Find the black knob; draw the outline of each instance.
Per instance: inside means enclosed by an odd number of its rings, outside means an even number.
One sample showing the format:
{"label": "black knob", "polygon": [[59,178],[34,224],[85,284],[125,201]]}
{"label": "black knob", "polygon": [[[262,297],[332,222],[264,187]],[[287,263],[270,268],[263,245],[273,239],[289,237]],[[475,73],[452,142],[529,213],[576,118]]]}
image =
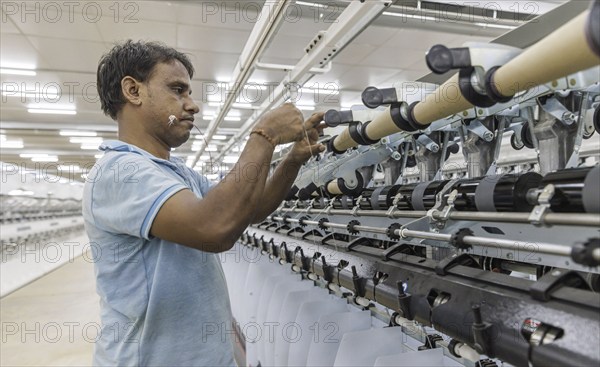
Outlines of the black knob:
{"label": "black knob", "polygon": [[398,102],[398,100],[395,88],[386,88],[380,89],[375,87],[369,86],[362,93],[361,98],[364,105],[369,108],[376,108],[382,105]]}
{"label": "black knob", "polygon": [[468,48],[456,48],[450,49],[443,45],[439,44],[433,46],[426,55],[426,61],[427,65],[432,72],[436,74],[443,74],[453,69],[458,69],[471,66],[470,53]]}
{"label": "black knob", "polygon": [[324,116],[324,120],[327,126],[331,127],[335,127],[339,125],[353,122],[353,116],[352,111],[339,111],[332,109],[326,112]]}

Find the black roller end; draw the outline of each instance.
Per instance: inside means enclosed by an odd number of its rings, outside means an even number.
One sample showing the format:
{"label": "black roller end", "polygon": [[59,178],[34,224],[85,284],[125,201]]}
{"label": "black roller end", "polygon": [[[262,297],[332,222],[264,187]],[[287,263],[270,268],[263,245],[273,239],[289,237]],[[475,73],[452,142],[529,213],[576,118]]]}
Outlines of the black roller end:
{"label": "black roller end", "polygon": [[426,63],[428,67],[433,73],[438,74],[443,74],[451,70],[453,65],[453,56],[451,50],[445,46],[440,44],[437,44],[430,48],[426,55]]}
{"label": "black roller end", "polygon": [[588,17],[585,28],[585,33],[588,44],[595,54],[600,58],[600,0],[595,0],[592,5]]}
{"label": "black roller end", "polygon": [[324,120],[327,126],[331,127],[335,127],[341,124],[345,124],[353,122],[353,115],[352,111],[339,111],[332,109],[325,112]]}
{"label": "black roller end", "polygon": [[530,130],[529,125],[526,121],[522,126],[521,131],[521,141],[523,142],[524,146],[530,149],[533,149],[534,147],[532,134]]}
{"label": "black roller end", "polygon": [[329,140],[327,142],[326,147],[327,145],[327,150],[334,153],[335,154],[343,154],[344,152],[345,151],[340,151],[336,149],[334,145],[334,141],[337,136],[338,135],[334,136]]}
{"label": "black roller end", "polygon": [[296,187],[295,185],[291,187],[290,190],[287,195],[285,199],[287,201],[295,199],[298,192],[299,191],[297,185]]}
{"label": "black roller end", "polygon": [[379,89],[373,86],[369,86],[363,91],[361,96],[363,104],[367,107],[373,109],[378,107],[382,105],[384,101],[384,97],[383,92]]}
{"label": "black roller end", "polygon": [[332,109],[331,109],[326,112],[324,116],[324,120],[327,126],[331,127],[335,127],[341,124],[341,116],[339,111]]}
{"label": "black roller end", "polygon": [[308,200],[312,197],[312,193],[315,192],[318,187],[313,183],[311,183],[306,187],[302,189],[299,190],[297,195],[300,200]]}
{"label": "black roller end", "polygon": [[598,105],[595,110],[593,117],[593,122],[596,132],[598,132],[599,135],[600,133],[600,105]]}

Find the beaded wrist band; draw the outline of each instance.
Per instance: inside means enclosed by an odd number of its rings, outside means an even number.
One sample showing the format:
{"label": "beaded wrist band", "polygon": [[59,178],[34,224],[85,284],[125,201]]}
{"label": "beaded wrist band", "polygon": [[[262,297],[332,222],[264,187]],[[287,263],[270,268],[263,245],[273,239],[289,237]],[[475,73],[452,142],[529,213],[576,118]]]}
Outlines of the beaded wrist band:
{"label": "beaded wrist band", "polygon": [[269,136],[264,130],[260,129],[254,129],[249,135],[256,134],[262,137],[270,143],[273,147],[274,150],[276,146],[277,145],[272,137]]}

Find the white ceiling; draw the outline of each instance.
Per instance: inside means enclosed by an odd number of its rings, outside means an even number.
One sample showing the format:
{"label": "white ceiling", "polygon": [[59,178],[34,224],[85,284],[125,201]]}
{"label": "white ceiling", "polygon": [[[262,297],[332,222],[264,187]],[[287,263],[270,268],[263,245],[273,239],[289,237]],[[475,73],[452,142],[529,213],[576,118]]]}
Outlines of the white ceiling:
{"label": "white ceiling", "polygon": [[[192,86],[201,110],[197,120],[200,129],[205,129],[210,121],[201,119],[203,114],[215,113],[216,108],[208,106],[208,91],[216,83],[228,80],[253,27],[263,1],[225,2],[203,1],[80,1],[71,9],[64,2],[16,2],[2,1],[0,44],[0,63],[3,68],[31,68],[36,70],[36,76],[0,75],[3,93],[0,120],[2,132],[7,140],[22,139],[25,146],[20,149],[8,148],[1,143],[1,160],[7,162],[24,162],[19,153],[45,153],[58,155],[60,162],[78,162],[82,165],[94,162],[95,151],[81,149],[59,133],[59,129],[82,129],[96,131],[102,138],[116,138],[116,124],[101,112],[95,87],[95,72],[99,58],[116,42],[127,39],[159,40],[188,54],[196,69]],[[469,41],[487,42],[509,30],[478,26],[464,21],[459,24],[442,17],[432,22],[381,15],[379,19],[355,39],[335,58],[330,72],[314,77],[305,85],[309,87],[335,88],[339,94],[326,93],[318,98],[304,92],[301,104],[316,104],[316,110],[325,110],[360,102],[360,93],[367,86],[387,87],[402,81],[412,81],[428,73],[424,58],[425,52],[436,43],[457,47]],[[319,31],[327,29],[343,9],[340,5],[325,10],[307,5],[294,6],[296,13],[290,13],[261,58],[261,62],[295,65],[304,54],[304,47]],[[498,2],[506,10],[540,14],[552,9],[564,1]],[[252,110],[234,109],[229,115],[240,116],[240,121],[224,121],[217,133],[231,135],[251,116]],[[276,85],[286,76],[284,71],[255,70],[249,80]],[[71,106],[77,110],[76,115],[28,114],[28,107],[45,107]],[[175,154],[186,156],[193,155],[191,141],[176,150]],[[255,107],[268,97],[263,90],[258,98],[247,96]],[[22,88],[36,95],[24,98],[14,92],[15,88]],[[523,22],[513,22],[517,26]]]}

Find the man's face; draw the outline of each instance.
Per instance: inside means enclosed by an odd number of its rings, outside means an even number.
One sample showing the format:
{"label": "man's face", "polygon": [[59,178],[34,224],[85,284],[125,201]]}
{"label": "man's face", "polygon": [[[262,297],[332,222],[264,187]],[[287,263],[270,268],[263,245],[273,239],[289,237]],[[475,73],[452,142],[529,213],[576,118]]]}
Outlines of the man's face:
{"label": "man's face", "polygon": [[[169,147],[178,147],[188,140],[193,126],[194,116],[199,110],[198,106],[192,101],[189,75],[185,67],[178,61],[174,60],[166,63],[160,63],[155,66],[146,84],[147,89],[146,104],[147,121],[152,134]],[[170,125],[168,118],[173,114],[177,119]]]}

